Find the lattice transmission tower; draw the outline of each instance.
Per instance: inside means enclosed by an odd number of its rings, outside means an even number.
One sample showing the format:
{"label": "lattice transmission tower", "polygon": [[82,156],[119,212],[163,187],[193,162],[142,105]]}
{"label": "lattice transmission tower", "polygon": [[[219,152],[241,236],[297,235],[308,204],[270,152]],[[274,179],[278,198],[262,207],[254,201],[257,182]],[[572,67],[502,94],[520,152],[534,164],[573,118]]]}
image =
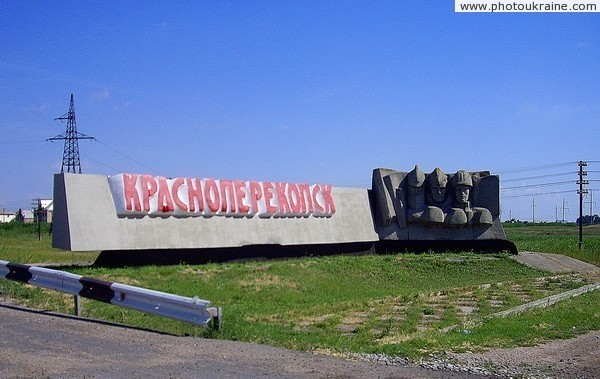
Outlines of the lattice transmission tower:
{"label": "lattice transmission tower", "polygon": [[63,173],[66,165],[68,173],[82,173],[81,169],[79,153],[78,140],[83,139],[95,140],[95,138],[78,132],[76,126],[76,122],[74,106],[73,94],[70,95],[70,104],[68,112],[54,120],[67,121],[67,125],[65,133],[48,139],[47,141],[64,140],[64,147],[61,171]]}

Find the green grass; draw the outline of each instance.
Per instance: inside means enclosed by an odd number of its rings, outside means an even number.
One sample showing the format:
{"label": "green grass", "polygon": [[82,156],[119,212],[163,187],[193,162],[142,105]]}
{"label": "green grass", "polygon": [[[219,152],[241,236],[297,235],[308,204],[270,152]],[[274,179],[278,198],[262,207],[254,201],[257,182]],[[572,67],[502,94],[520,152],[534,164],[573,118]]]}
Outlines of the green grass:
{"label": "green grass", "polygon": [[95,260],[100,252],[92,252],[78,253],[52,248],[51,245],[50,225],[46,223],[41,224],[41,232],[38,239],[38,228],[37,224],[23,224],[12,222],[10,223],[0,223],[0,259],[11,262],[35,264],[33,263],[47,263],[68,264],[72,263],[81,264],[90,263]]}
{"label": "green grass", "polygon": [[600,300],[600,292],[595,291],[556,304],[548,308],[532,310],[523,315],[515,315],[503,318],[485,319],[479,324],[469,329],[458,328],[442,336],[435,337],[435,343],[430,344],[432,351],[450,349],[458,351],[497,347],[530,346],[552,339],[560,339],[571,338],[588,331],[600,329],[600,315],[598,311],[598,304]]}
{"label": "green grass", "polygon": [[[295,349],[345,353],[366,352],[415,357],[441,350],[473,350],[496,346],[528,345],[554,338],[565,338],[590,330],[600,330],[600,301],[598,291],[543,309],[501,319],[485,319],[487,315],[553,294],[584,285],[595,278],[572,274],[555,276],[520,265],[507,255],[445,254],[407,254],[313,257],[297,259],[225,263],[219,264],[155,266],[116,269],[85,267],[68,269],[76,274],[192,297],[197,296],[223,308],[223,328],[219,332],[86,299],[82,300],[83,316],[117,322],[176,334],[261,343]],[[585,251],[570,247],[574,226],[528,225],[506,227],[507,236],[514,239],[520,249],[557,252],[565,245],[565,253],[593,263],[598,261],[597,248],[599,229],[587,230]],[[0,259],[22,263],[45,262],[85,262],[95,257],[97,253],[70,253],[50,248],[48,238],[37,241],[37,230],[30,225],[0,229]],[[4,280],[0,284],[0,296],[34,308],[66,313],[72,313],[73,299],[69,295]],[[453,326],[450,332],[442,331]]]}
{"label": "green grass", "polygon": [[503,224],[508,239],[515,243],[519,251],[531,251],[562,254],[600,266],[600,225],[583,226],[583,249],[579,251],[578,240],[578,226],[575,224],[557,224],[553,223],[549,224],[545,223],[535,224],[509,224]]}

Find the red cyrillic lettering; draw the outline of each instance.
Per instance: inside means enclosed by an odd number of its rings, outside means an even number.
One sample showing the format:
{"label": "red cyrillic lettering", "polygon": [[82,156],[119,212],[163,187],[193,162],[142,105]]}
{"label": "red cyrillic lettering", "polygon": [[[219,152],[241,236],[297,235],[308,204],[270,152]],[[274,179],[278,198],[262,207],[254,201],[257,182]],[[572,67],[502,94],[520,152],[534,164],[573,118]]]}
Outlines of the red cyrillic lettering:
{"label": "red cyrillic lettering", "polygon": [[189,212],[196,212],[196,203],[198,206],[198,212],[202,212],[204,209],[204,203],[202,189],[201,179],[195,178],[196,179],[186,178],[188,192]]}
{"label": "red cyrillic lettering", "polygon": [[184,202],[183,203],[179,197],[179,190],[181,186],[185,183],[185,179],[183,178],[178,177],[173,181],[172,190],[172,197],[174,202],[181,211],[187,212],[188,211],[188,207]]}
{"label": "red cyrillic lettering", "polygon": [[306,183],[299,184],[283,182],[270,182],[221,180],[180,177],[173,179],[157,176],[122,173],[108,179],[115,198],[118,190],[120,199],[114,201],[120,217],[128,214],[161,213],[173,213],[176,217],[202,214],[207,217],[215,215],[241,217],[252,217],[257,214],[261,217],[308,217],[312,215],[316,217],[331,217],[336,211],[331,185],[310,185]]}
{"label": "red cyrillic lettering", "polygon": [[238,211],[242,214],[247,214],[251,208],[243,202],[246,196],[246,190],[245,192],[246,184],[244,181],[235,181],[234,184],[234,189],[236,202]]}
{"label": "red cyrillic lettering", "polygon": [[329,215],[333,215],[336,211],[334,202],[331,193],[331,185],[323,185],[322,187],[322,191],[323,199],[325,203],[325,212]]}
{"label": "red cyrillic lettering", "polygon": [[137,211],[141,211],[141,207],[139,194],[136,187],[138,176],[137,174],[122,174],[123,180],[123,186],[125,201],[125,207],[128,212],[133,210]]}
{"label": "red cyrillic lettering", "polygon": [[251,201],[252,210],[251,212],[255,213],[259,212],[259,208],[258,201],[263,197],[263,193],[259,183],[255,181],[250,181],[249,184],[250,199]]}
{"label": "red cyrillic lettering", "polygon": [[275,184],[275,189],[277,194],[278,208],[278,212],[280,216],[287,215],[290,211],[290,207],[285,191],[287,183],[277,182]]}
{"label": "red cyrillic lettering", "polygon": [[235,205],[233,184],[231,180],[220,180],[219,183],[220,188],[221,204],[221,212],[227,213],[228,208],[232,212],[236,212],[236,205]]}
{"label": "red cyrillic lettering", "polygon": [[305,215],[309,215],[307,214],[313,213],[314,207],[313,209],[313,204],[312,197],[310,191],[310,185],[308,184],[299,184],[298,187],[300,191],[301,199],[301,205],[302,207],[301,212]]}
{"label": "red cyrillic lettering", "polygon": [[218,211],[221,200],[218,187],[214,179],[205,179],[204,188],[204,192],[206,203],[210,212],[214,213]]}
{"label": "red cyrillic lettering", "polygon": [[157,188],[157,184],[154,178],[150,175],[141,175],[142,192],[143,208],[146,212],[150,212],[150,198],[156,194]]}
{"label": "red cyrillic lettering", "polygon": [[174,210],[173,201],[171,195],[169,191],[167,182],[165,177],[160,176],[157,178],[158,184],[157,208],[158,212],[171,212]]}
{"label": "red cyrillic lettering", "polygon": [[267,216],[270,216],[276,213],[277,209],[277,206],[272,205],[272,200],[274,196],[273,190],[274,188],[272,183],[268,182],[261,182],[262,184],[265,201],[265,208]]}
{"label": "red cyrillic lettering", "polygon": [[298,188],[295,184],[291,183],[289,183],[287,187],[287,195],[291,209],[295,216],[296,215],[300,215],[301,210],[302,206],[302,200],[301,202],[300,192]]}
{"label": "red cyrillic lettering", "polygon": [[319,185],[317,184],[313,186],[312,191],[312,198],[313,202],[316,212],[321,213],[325,210],[324,209],[319,203],[318,198],[320,194],[321,189]]}

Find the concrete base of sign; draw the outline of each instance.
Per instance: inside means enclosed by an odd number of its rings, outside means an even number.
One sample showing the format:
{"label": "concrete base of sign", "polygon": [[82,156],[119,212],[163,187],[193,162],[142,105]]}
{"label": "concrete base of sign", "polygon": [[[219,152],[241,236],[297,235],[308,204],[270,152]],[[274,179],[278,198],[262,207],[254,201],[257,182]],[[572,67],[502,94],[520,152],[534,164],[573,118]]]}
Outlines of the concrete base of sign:
{"label": "concrete base of sign", "polygon": [[428,227],[420,225],[411,225],[410,228],[398,228],[396,223],[385,226],[379,227],[379,235],[382,240],[483,240],[494,239],[505,240],[506,237],[500,221],[497,217],[490,226],[483,227],[475,225],[461,228]]}
{"label": "concrete base of sign", "polygon": [[113,250],[194,249],[228,248],[257,245],[297,245],[359,243],[379,241],[379,237],[374,226],[367,189],[331,188],[331,194],[335,201],[336,212],[329,217],[289,217],[285,218],[237,217],[214,216],[210,217],[157,217],[153,216],[123,217],[117,216],[107,176],[74,174],[56,174],[54,178],[54,212],[53,247],[76,251]]}
{"label": "concrete base of sign", "polygon": [[374,245],[374,251],[379,254],[406,252],[417,253],[440,252],[463,252],[486,253],[498,253],[503,252],[513,254],[519,254],[515,244],[508,240],[496,239],[488,239],[486,240],[381,240]]}
{"label": "concrete base of sign", "polygon": [[327,244],[293,245],[257,245],[227,248],[191,249],[114,250],[102,251],[95,261],[93,266],[104,267],[130,267],[151,265],[202,264],[213,262],[243,261],[307,257],[305,256],[352,255],[381,254],[408,252],[415,253],[425,253],[433,251],[452,252],[461,252],[468,251],[480,253],[492,253],[505,252],[513,254],[517,254],[516,246],[508,240],[435,240],[413,241],[386,240],[377,242],[366,242]]}
{"label": "concrete base of sign", "polygon": [[245,261],[304,257],[309,256],[323,256],[344,254],[351,255],[376,254],[375,242],[361,242],[359,243],[318,244],[302,245],[259,245],[225,248],[191,249],[147,250],[120,250],[102,251],[95,261],[93,266],[104,267],[128,267],[152,265],[197,264],[202,264],[214,262]]}

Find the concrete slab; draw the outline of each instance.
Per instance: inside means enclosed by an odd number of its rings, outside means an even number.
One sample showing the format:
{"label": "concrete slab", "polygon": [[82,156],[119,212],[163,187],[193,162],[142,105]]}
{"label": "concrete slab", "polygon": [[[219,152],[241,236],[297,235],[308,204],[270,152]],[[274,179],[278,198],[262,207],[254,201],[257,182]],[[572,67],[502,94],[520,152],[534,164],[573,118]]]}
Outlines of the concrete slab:
{"label": "concrete slab", "polygon": [[600,268],[596,266],[564,255],[547,253],[533,252],[524,251],[510,257],[511,258],[529,267],[554,273],[565,273],[569,272],[588,273],[600,271]]}
{"label": "concrete slab", "polygon": [[528,311],[532,309],[542,308],[550,306],[560,301],[581,295],[585,293],[597,290],[600,288],[600,283],[594,283],[575,289],[526,303],[520,306],[489,315],[488,318],[503,317]]}
{"label": "concrete slab", "polygon": [[74,251],[109,250],[190,249],[226,248],[259,245],[276,245],[289,246],[311,244],[334,244],[375,242],[379,240],[373,221],[367,189],[332,187],[331,192],[337,209],[331,217],[289,217],[285,218],[237,217],[214,216],[210,217],[153,217],[149,216],[121,217],[117,214],[107,177],[100,175],[66,174],[54,176],[55,221],[53,233],[53,247]]}

